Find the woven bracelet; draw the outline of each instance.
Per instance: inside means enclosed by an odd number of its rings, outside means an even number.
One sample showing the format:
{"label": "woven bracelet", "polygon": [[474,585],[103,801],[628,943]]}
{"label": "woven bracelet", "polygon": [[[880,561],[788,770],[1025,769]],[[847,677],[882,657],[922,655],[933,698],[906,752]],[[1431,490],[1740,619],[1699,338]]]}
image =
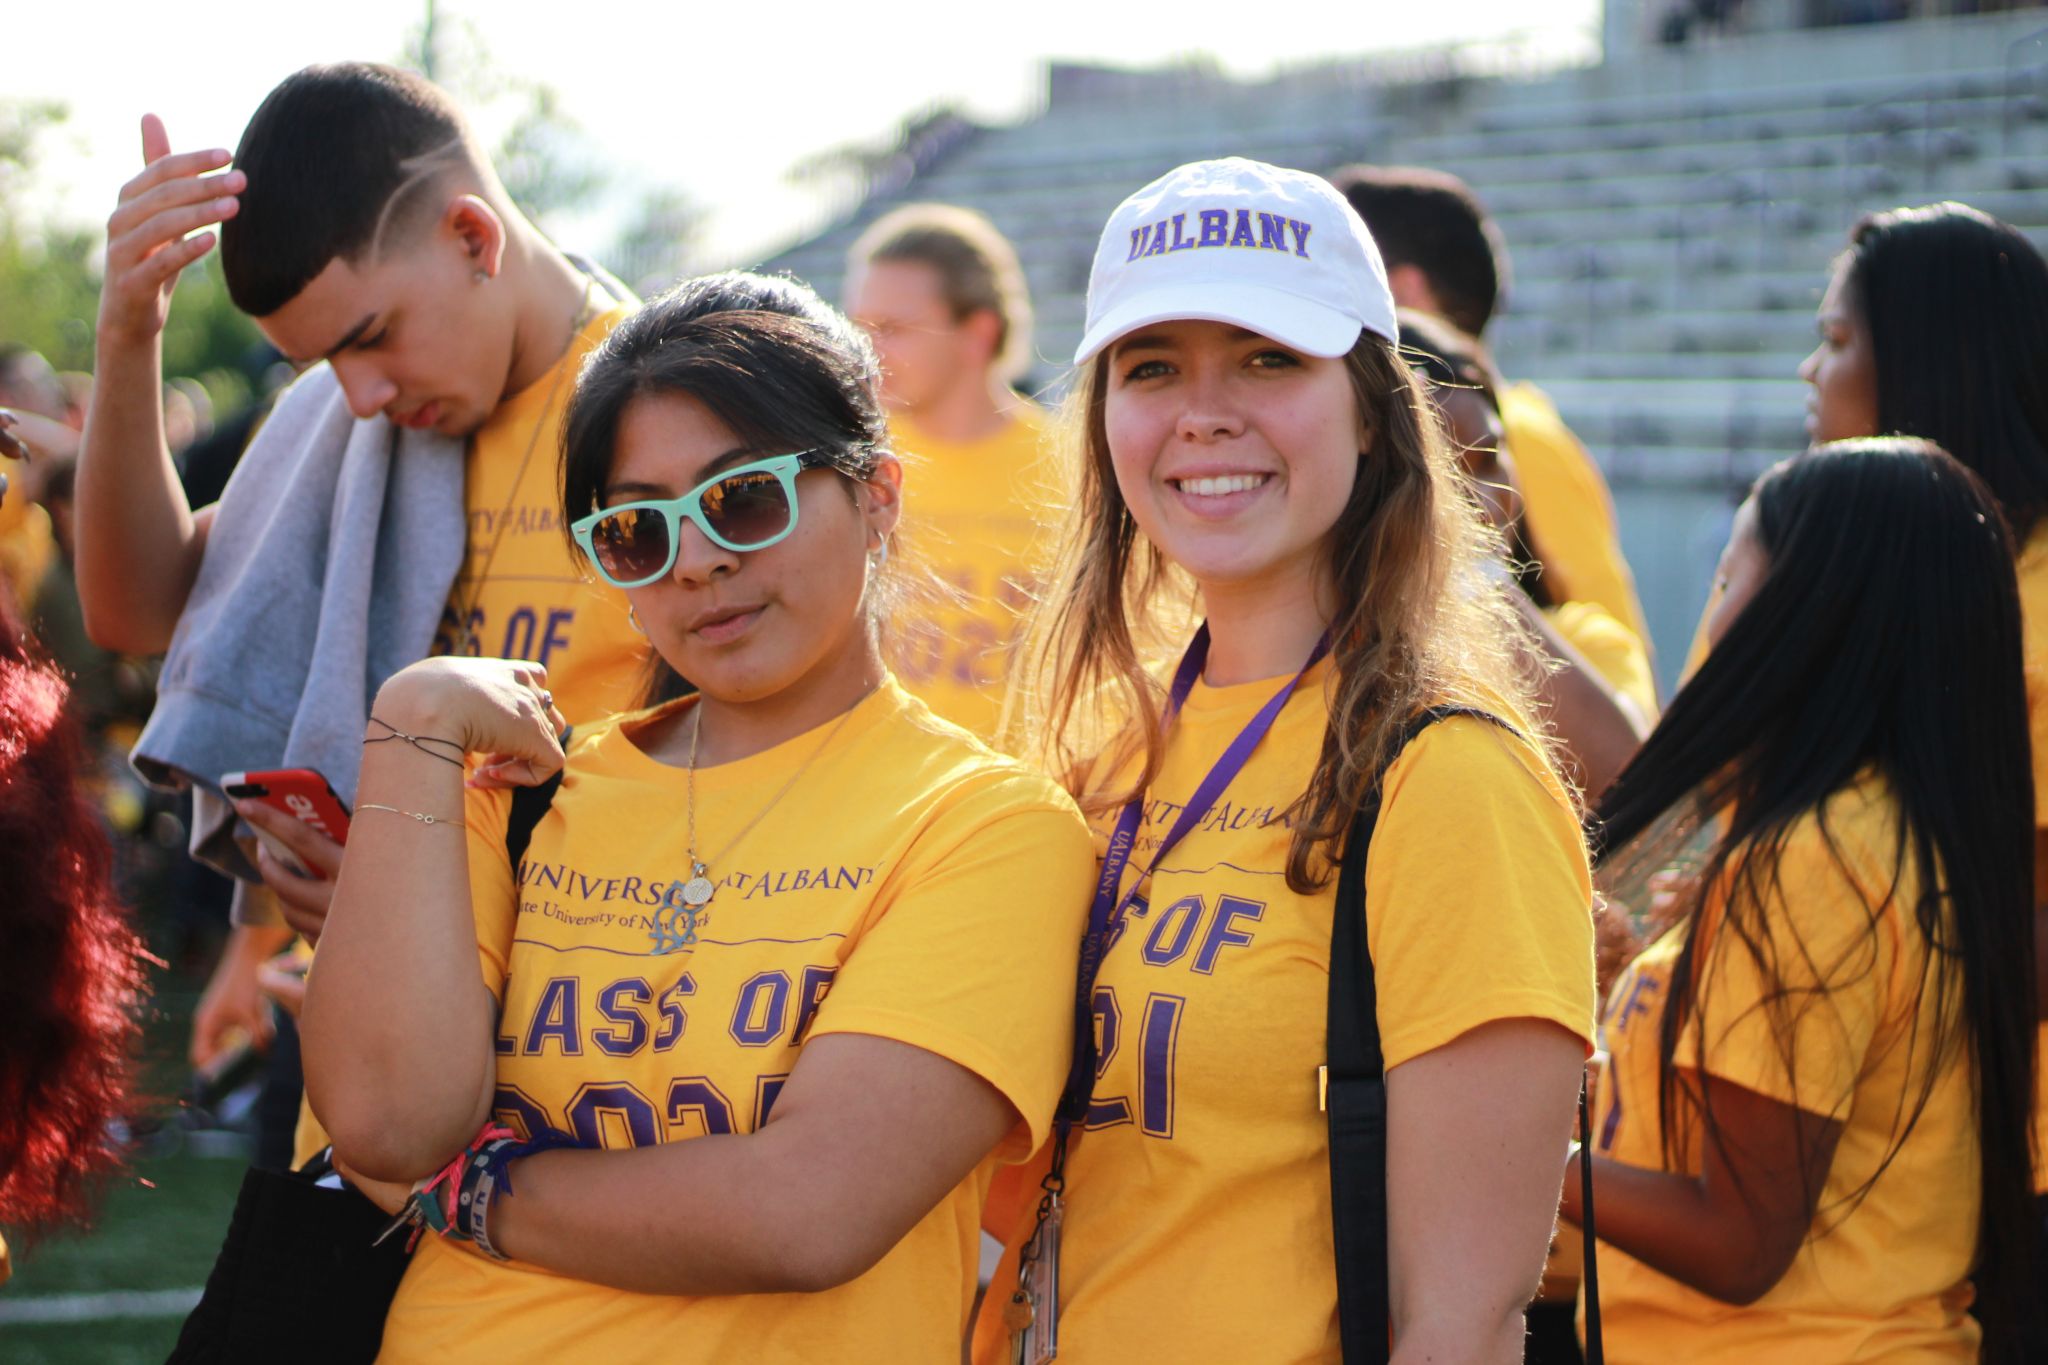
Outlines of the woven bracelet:
{"label": "woven bracelet", "polygon": [[573,1136],[548,1128],[531,1140],[519,1140],[507,1131],[503,1137],[481,1144],[474,1152],[463,1173],[458,1195],[454,1202],[453,1236],[471,1241],[492,1258],[500,1261],[509,1260],[490,1240],[488,1232],[488,1210],[499,1192],[513,1194],[510,1171],[512,1162],[542,1151],[578,1145]]}

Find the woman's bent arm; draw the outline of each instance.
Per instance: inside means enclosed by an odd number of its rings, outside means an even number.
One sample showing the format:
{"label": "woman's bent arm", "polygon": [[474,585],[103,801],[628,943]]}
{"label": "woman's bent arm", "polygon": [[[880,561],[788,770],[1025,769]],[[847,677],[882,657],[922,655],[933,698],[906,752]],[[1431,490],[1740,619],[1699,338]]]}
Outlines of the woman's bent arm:
{"label": "woman's bent arm", "polygon": [[768,1122],[754,1134],[705,1137],[626,1151],[550,1151],[522,1160],[511,1169],[515,1194],[496,1198],[487,1215],[492,1243],[512,1258],[592,1282],[643,1293],[696,1294],[821,1291],[849,1281],[873,1266],[992,1150],[1020,1119],[1001,1092],[973,1072],[921,1047],[875,1036],[833,1033],[806,1044]]}
{"label": "woman's bent arm", "polygon": [[1564,1154],[1570,1141],[1585,1051],[1583,1041],[1559,1025],[1532,1018],[1489,1022],[1388,1072],[1388,1135],[1389,1263],[1395,1361],[1520,1362],[1524,1345],[1523,1309],[1536,1291],[1555,1221]]}
{"label": "woman's bent arm", "polygon": [[[1711,1077],[1705,1079],[1705,1097],[1722,1140],[1703,1139],[1700,1176],[1650,1170],[1596,1157],[1594,1171],[1596,1233],[1601,1240],[1698,1291],[1723,1302],[1746,1306],[1771,1290],[1790,1267],[1807,1234],[1843,1125]],[[1583,1217],[1578,1182],[1567,1181],[1561,1213],[1574,1224]]]}
{"label": "woman's bent arm", "polygon": [[[309,1101],[348,1165],[370,1177],[406,1182],[429,1174],[472,1140],[488,1115],[495,1074],[492,1034],[496,1007],[481,977],[468,869],[464,768],[402,740],[366,744],[355,820],[307,991],[301,1023]],[[448,662],[436,660],[400,675],[380,693],[374,715],[407,734],[465,739],[470,719],[435,704],[448,690],[417,686],[417,671]],[[374,806],[435,817],[432,824]],[[467,743],[433,749],[458,754]]]}

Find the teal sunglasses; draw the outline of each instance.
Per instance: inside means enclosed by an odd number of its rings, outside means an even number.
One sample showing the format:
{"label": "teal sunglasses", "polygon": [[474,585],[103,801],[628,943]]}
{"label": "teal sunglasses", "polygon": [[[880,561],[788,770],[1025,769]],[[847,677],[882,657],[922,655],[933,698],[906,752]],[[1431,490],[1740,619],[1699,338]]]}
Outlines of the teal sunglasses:
{"label": "teal sunglasses", "polygon": [[842,460],[826,452],[806,451],[752,461],[721,473],[676,499],[638,501],[600,509],[575,521],[570,529],[577,543],[608,582],[623,589],[641,586],[668,574],[678,556],[681,520],[688,519],[713,543],[734,553],[764,549],[786,538],[798,524],[797,476],[803,469],[841,468]]}

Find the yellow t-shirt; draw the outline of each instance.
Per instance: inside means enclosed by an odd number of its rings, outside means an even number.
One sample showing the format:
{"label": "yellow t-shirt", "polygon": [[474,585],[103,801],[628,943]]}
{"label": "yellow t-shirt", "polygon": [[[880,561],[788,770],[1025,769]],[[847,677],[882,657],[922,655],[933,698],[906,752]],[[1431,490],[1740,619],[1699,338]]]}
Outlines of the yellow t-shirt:
{"label": "yellow t-shirt", "polygon": [[[1897,808],[1881,779],[1867,778],[1829,797],[1824,818],[1848,870],[1830,852],[1819,821],[1810,816],[1790,831],[1779,866],[1780,892],[1765,909],[1776,963],[1790,989],[1791,1017],[1774,1017],[1759,970],[1733,936],[1709,937],[1703,947],[1705,1060],[1697,1017],[1679,1037],[1677,1062],[1844,1125],[1817,1207],[1815,1227],[1781,1281],[1753,1305],[1738,1308],[1695,1291],[1609,1246],[1601,1247],[1600,1272],[1605,1349],[1612,1362],[1727,1362],[1731,1365],[1860,1360],[1975,1361],[1980,1332],[1966,1313],[1977,1223],[1979,1162],[1968,1052],[1952,1049],[1911,1132],[1897,1144],[1902,1102],[1910,1113],[1928,1074],[1927,1018],[1916,1019],[1934,997],[1919,992],[1927,948],[1913,916],[1918,879],[1909,865],[1893,888]],[[1611,1058],[1594,1117],[1596,1151],[1632,1166],[1666,1170],[1657,1086],[1659,1030],[1683,929],[1664,935],[1623,973],[1611,990],[1600,1035]],[[1683,1133],[1684,1170],[1697,1172],[1697,1120]],[[1897,1143],[1896,1155],[1859,1203],[1849,1202]]]}
{"label": "yellow t-shirt", "polygon": [[28,500],[24,493],[23,467],[19,461],[0,457],[0,475],[9,480],[10,490],[0,498],[0,578],[24,621],[32,616],[38,590],[57,553],[50,518],[43,507]]}
{"label": "yellow t-shirt", "polygon": [[1561,636],[1581,653],[1606,682],[1639,707],[1645,720],[1653,723],[1659,715],[1656,685],[1649,652],[1642,639],[1596,602],[1570,601],[1546,610],[1545,614]]}
{"label": "yellow t-shirt", "polygon": [[[2048,904],[2048,521],[2034,529],[2016,563],[2022,618],[2023,640],[2035,797],[2036,859],[2036,906]],[[2035,1124],[2036,1159],[2035,1190],[2048,1194],[2048,1022],[2038,1030]]]}
{"label": "yellow t-shirt", "polygon": [[937,580],[936,596],[915,602],[884,633],[891,666],[906,688],[943,717],[993,741],[1002,711],[1012,651],[1050,564],[1066,502],[1041,452],[1042,412],[1021,404],[1008,427],[993,436],[967,444],[944,442],[920,432],[910,418],[891,417],[897,446],[906,453],[904,542]]}
{"label": "yellow t-shirt", "polygon": [[1600,471],[1544,393],[1527,382],[1511,385],[1500,393],[1500,413],[1505,439],[1514,461],[1526,511],[1525,530],[1558,600],[1583,600],[1596,603],[1648,645],[1649,636],[1631,573],[1621,551],[1611,497]]}
{"label": "yellow t-shirt", "polygon": [[[433,648],[435,654],[458,652],[535,661],[548,667],[550,690],[572,724],[620,712],[636,704],[646,679],[647,642],[631,625],[624,594],[601,581],[572,555],[562,524],[559,491],[561,424],[582,359],[632,310],[619,304],[591,320],[556,364],[529,386],[502,402],[470,440],[466,464],[467,557],[454,583]],[[463,648],[464,621],[476,637],[472,646]]]}
{"label": "yellow t-shirt", "polygon": [[[1326,666],[1304,682],[1216,808],[1168,856],[1105,958],[1094,994],[1101,1059],[1088,1122],[1069,1153],[1061,1278],[1061,1361],[1334,1361],[1338,1355],[1326,1116],[1318,1108],[1317,1070],[1324,1053],[1334,882],[1306,897],[1287,889],[1284,873],[1291,832],[1281,815],[1305,789],[1327,724]],[[1560,784],[1524,743],[1482,719],[1450,718],[1425,730],[1393,765],[1366,870],[1369,948],[1375,965],[1385,1063],[1392,1069],[1494,1019],[1529,1017],[1552,1021],[1590,1041],[1594,1006],[1589,876],[1577,820]],[[1127,880],[1138,875],[1201,777],[1280,684],[1275,680],[1191,692],[1150,793]],[[1028,1206],[981,1316],[974,1359],[987,1365],[1007,1359],[999,1312],[1014,1282],[1015,1244],[1030,1225]],[[1097,850],[1105,847],[1114,812],[1097,822]]]}
{"label": "yellow t-shirt", "polygon": [[[559,483],[561,424],[581,361],[632,309],[619,304],[587,323],[555,366],[526,388],[503,401],[470,440],[464,471],[468,536],[466,561],[454,584],[431,653],[450,654],[461,643],[458,622],[472,622],[477,640],[467,653],[532,661],[548,667],[549,689],[572,726],[621,712],[638,702],[647,679],[648,641],[632,627],[623,593],[600,580],[574,557],[561,526]],[[328,1145],[328,1136],[303,1101],[293,1143],[295,1168]]]}
{"label": "yellow t-shirt", "polygon": [[[2021,550],[2016,566],[2022,618],[2023,646],[2035,797],[2036,860],[2035,904],[2048,906],[2048,522],[2036,528]],[[2035,1191],[2048,1194],[2048,1060],[2037,1065],[2037,1096],[2035,1108]],[[1717,584],[1703,610],[1684,668],[1688,679],[1708,654],[1706,626],[1718,605],[1720,594]],[[2048,1021],[2038,1028],[2037,1058],[2048,1059]]]}
{"label": "yellow t-shirt", "polygon": [[1071,985],[1093,865],[1085,824],[1058,787],[946,725],[892,682],[859,705],[836,736],[824,727],[754,756],[697,773],[697,833],[719,891],[696,921],[694,948],[653,957],[648,918],[667,886],[686,875],[686,772],[648,757],[624,725],[604,724],[576,743],[562,783],[514,879],[502,842],[510,798],[481,791],[470,795],[470,873],[484,980],[498,1000],[497,1118],[522,1132],[552,1126],[609,1149],[760,1128],[806,1038],[851,1032],[897,1039],[945,1057],[985,1078],[1015,1105],[1025,1123],[865,1275],[814,1295],[652,1296],[605,1288],[426,1238],[392,1306],[380,1361],[510,1360],[712,1362],[918,1361],[955,1365],[977,1277],[980,1205],[998,1162],[1022,1159],[1045,1138],[1070,1055]]}

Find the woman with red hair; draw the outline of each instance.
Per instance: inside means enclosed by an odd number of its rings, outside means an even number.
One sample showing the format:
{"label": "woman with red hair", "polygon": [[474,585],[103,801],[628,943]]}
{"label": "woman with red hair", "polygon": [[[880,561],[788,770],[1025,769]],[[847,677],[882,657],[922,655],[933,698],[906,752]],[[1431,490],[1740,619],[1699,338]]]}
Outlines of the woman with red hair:
{"label": "woman with red hair", "polygon": [[[0,876],[8,890],[0,900],[0,1225],[31,1233],[86,1215],[92,1179],[120,1161],[106,1133],[127,1102],[142,983],[142,946],[111,885],[111,849],[97,818],[78,788],[82,749],[66,710],[67,682],[36,650],[5,598],[0,596]],[[0,1245],[0,1280],[5,1278],[5,1247]]]}

